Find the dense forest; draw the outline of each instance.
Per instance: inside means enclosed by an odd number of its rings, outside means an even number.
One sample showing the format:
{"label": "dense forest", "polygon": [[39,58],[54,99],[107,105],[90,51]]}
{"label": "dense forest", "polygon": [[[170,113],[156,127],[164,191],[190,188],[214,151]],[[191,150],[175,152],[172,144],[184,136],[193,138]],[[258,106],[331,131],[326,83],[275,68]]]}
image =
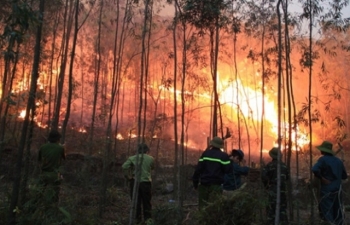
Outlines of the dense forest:
{"label": "dense forest", "polygon": [[[196,213],[196,193],[189,189],[193,166],[211,138],[218,136],[225,140],[225,152],[235,148],[245,150],[247,163],[259,173],[259,168],[265,163],[268,150],[275,145],[283,149],[283,160],[291,170],[292,178],[289,184],[289,216],[293,224],[317,224],[317,203],[309,186],[315,180],[309,171],[318,154],[314,147],[325,139],[339,145],[339,157],[346,161],[350,144],[348,136],[350,85],[350,42],[349,17],[343,13],[349,11],[348,0],[319,1],[315,0],[301,0],[297,2],[285,0],[254,1],[194,0],[141,1],[135,0],[2,0],[0,10],[0,171],[0,224],[133,224],[125,183],[120,167],[124,160],[136,152],[137,143],[147,142],[158,165],[154,173],[155,205],[155,224],[208,224],[221,216],[219,211]],[[58,208],[52,209],[34,199],[38,198],[35,180],[39,172],[37,168],[37,152],[51,129],[60,130],[67,155],[61,201]],[[233,224],[263,224],[264,216],[254,198],[248,195],[252,205],[242,205],[241,216],[248,212],[255,214],[251,219]],[[249,192],[254,187],[258,196],[263,192],[253,172],[246,180]],[[164,195],[164,191],[171,182],[173,189]],[[168,204],[168,198],[176,200],[174,204]],[[345,194],[346,203],[350,205],[350,198]]]}

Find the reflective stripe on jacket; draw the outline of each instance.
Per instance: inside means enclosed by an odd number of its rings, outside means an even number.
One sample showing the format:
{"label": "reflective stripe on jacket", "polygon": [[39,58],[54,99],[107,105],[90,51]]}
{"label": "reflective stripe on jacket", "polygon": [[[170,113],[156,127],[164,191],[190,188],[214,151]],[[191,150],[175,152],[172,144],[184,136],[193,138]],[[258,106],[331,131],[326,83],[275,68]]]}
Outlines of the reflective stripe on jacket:
{"label": "reflective stripe on jacket", "polygon": [[225,174],[230,172],[232,167],[230,161],[229,156],[224,152],[223,152],[218,148],[213,147],[204,151],[201,156],[198,162],[197,166],[193,175],[193,183],[194,187],[198,187],[199,181],[203,185],[208,185],[215,184],[220,185],[223,183]]}

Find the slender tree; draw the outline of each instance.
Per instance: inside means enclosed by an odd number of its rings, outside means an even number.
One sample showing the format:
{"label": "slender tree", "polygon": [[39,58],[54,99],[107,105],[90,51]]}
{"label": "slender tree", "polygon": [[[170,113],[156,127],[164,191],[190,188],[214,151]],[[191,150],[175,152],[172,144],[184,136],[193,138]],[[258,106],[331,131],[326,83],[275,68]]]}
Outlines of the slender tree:
{"label": "slender tree", "polygon": [[79,0],[75,0],[75,4],[74,9],[75,9],[74,16],[74,22],[73,35],[72,48],[70,56],[69,70],[68,79],[68,92],[67,105],[66,112],[62,127],[62,140],[61,138],[62,143],[65,143],[65,139],[67,126],[69,120],[71,108],[72,95],[74,90],[73,89],[73,69],[75,56],[77,39],[79,30],[78,24],[79,8],[80,1]]}
{"label": "slender tree", "polygon": [[[172,34],[173,48],[173,61],[174,66],[173,71],[173,81],[174,91],[173,95],[174,101],[174,151],[174,159],[173,184],[176,184],[178,181],[178,170],[175,169],[178,168],[179,154],[179,147],[178,142],[179,144],[178,129],[178,120],[177,115],[178,111],[177,94],[176,92],[177,88],[178,70],[177,65],[178,65],[177,40],[176,35],[177,37],[177,29],[179,14],[178,2],[174,0],[174,10],[175,14],[174,17]],[[178,194],[178,186],[174,185],[174,194],[173,198],[176,199],[174,198],[179,197],[175,195]]]}
{"label": "slender tree", "polygon": [[[278,0],[276,8],[277,12],[278,24],[278,62],[277,60],[278,66],[278,84],[277,82],[278,94],[277,96],[278,100],[278,146],[280,150],[282,146],[281,131],[281,127],[282,105],[282,52],[282,26],[281,22],[282,18],[281,14],[280,9],[282,2],[282,0]],[[281,153],[282,152],[278,151],[277,160],[277,191],[276,202],[275,221],[275,225],[278,225],[280,221],[280,217],[281,197]]]}
{"label": "slender tree", "polygon": [[227,9],[228,3],[222,0],[207,0],[203,1],[191,0],[187,0],[184,7],[184,17],[186,21],[196,27],[199,31],[199,36],[203,36],[205,34],[205,30],[209,32],[209,44],[210,66],[211,75],[213,83],[212,93],[213,93],[213,108],[211,123],[211,136],[217,136],[220,129],[221,131],[221,135],[223,138],[223,133],[222,124],[218,127],[218,117],[221,112],[217,89],[217,72],[218,62],[220,29],[224,26],[227,20],[226,16],[222,12],[222,10]]}
{"label": "slender tree", "polygon": [[[145,141],[146,118],[147,110],[147,94],[146,90],[148,86],[149,55],[150,47],[149,42],[150,44],[151,29],[153,9],[153,1],[150,0],[146,0],[142,3],[144,4],[142,32],[141,35],[141,65],[140,83],[139,94],[140,92],[139,101],[140,105],[138,109],[137,133],[138,135],[138,143],[144,143]],[[136,214],[135,215],[136,204],[138,196],[138,191],[137,191],[139,187],[141,170],[140,166],[142,163],[143,158],[141,153],[141,158],[137,157],[136,161],[135,176],[135,180],[133,189],[132,200],[132,206],[130,210],[130,214],[129,225],[133,225]],[[140,159],[141,163],[138,163]]]}
{"label": "slender tree", "polygon": [[13,1],[11,5],[11,13],[7,19],[8,23],[4,28],[4,32],[1,36],[1,40],[8,40],[6,49],[4,52],[4,69],[2,75],[2,81],[0,93],[0,150],[0,156],[2,151],[6,131],[5,127],[9,109],[10,106],[15,104],[11,91],[13,87],[13,84],[17,70],[17,66],[20,48],[24,40],[24,36],[27,31],[29,27],[30,22],[34,22],[36,20],[30,7],[27,3],[22,3],[18,1]]}
{"label": "slender tree", "polygon": [[22,161],[23,154],[25,146],[26,146],[27,132],[29,124],[29,116],[35,114],[35,99],[37,86],[37,82],[38,76],[41,48],[42,27],[45,5],[45,0],[40,0],[39,13],[39,22],[37,28],[35,48],[35,52],[31,77],[30,91],[26,108],[26,115],[23,123],[20,141],[18,151],[18,157],[16,165],[15,174],[13,184],[11,200],[9,208],[8,217],[8,225],[16,224],[16,207],[18,203],[21,179]]}
{"label": "slender tree", "polygon": [[48,124],[51,124],[52,104],[51,105],[52,100],[53,88],[52,90],[53,80],[54,82],[53,78],[54,72],[53,74],[54,65],[54,61],[56,46],[56,42],[58,34],[59,14],[59,12],[56,12],[55,15],[54,23],[52,27],[52,34],[51,51],[49,65],[49,74],[48,72],[49,78],[49,83],[48,100],[49,104],[48,105],[48,119],[47,117]]}
{"label": "slender tree", "polygon": [[102,19],[104,4],[104,0],[100,0],[99,4],[98,29],[96,44],[96,57],[95,55],[96,69],[94,75],[94,80],[93,85],[94,89],[93,94],[93,104],[90,128],[89,135],[89,143],[90,141],[89,150],[89,155],[92,155],[93,147],[93,141],[95,125],[96,114],[96,110],[98,97],[100,78],[100,74],[101,72],[100,70],[102,58],[101,47],[102,24],[103,23]]}
{"label": "slender tree", "polygon": [[64,27],[62,41],[62,47],[60,67],[57,84],[58,84],[57,90],[57,94],[54,111],[51,127],[57,130],[58,128],[59,120],[61,112],[61,106],[64,87],[64,82],[68,57],[70,38],[70,36],[72,28],[73,18],[72,20],[73,12],[73,7],[74,9],[72,2],[69,2],[69,0],[66,0],[65,5],[64,17],[64,21],[63,23]]}

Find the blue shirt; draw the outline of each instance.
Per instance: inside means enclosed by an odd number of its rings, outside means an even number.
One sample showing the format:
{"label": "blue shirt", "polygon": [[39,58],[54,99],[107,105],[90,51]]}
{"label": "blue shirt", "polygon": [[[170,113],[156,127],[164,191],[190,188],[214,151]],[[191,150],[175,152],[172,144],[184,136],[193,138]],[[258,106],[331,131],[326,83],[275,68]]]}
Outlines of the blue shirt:
{"label": "blue shirt", "polygon": [[327,154],[320,157],[317,162],[312,168],[312,172],[313,172],[315,176],[321,179],[322,177],[330,181],[330,183],[328,184],[322,184],[321,187],[321,191],[326,192],[334,192],[339,190],[341,185],[342,179],[347,179],[347,175],[343,162],[338,158],[332,155]]}
{"label": "blue shirt", "polygon": [[242,185],[241,178],[242,175],[247,175],[248,173],[250,168],[246,166],[240,166],[239,164],[232,161],[231,163],[233,169],[231,173],[225,174],[224,178],[223,189],[226,190],[235,190],[239,188]]}

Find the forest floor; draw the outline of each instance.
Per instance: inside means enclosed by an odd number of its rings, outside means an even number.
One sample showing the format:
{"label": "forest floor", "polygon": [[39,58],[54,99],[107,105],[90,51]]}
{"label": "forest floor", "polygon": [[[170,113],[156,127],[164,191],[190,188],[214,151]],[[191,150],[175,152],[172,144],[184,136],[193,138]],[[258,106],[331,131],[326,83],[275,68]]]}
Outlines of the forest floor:
{"label": "forest floor", "polygon": [[[85,137],[68,143],[67,158],[64,164],[63,180],[61,186],[59,208],[52,217],[58,218],[57,222],[45,223],[41,221],[32,224],[51,224],[108,225],[129,225],[130,201],[128,185],[121,172],[121,165],[126,158],[126,152],[120,154],[110,162],[105,179],[106,183],[106,195],[101,194],[103,180],[102,173],[103,162],[101,157],[95,156],[89,157],[82,153],[87,151],[84,145]],[[171,154],[168,159],[163,154],[160,159],[164,159],[154,172],[153,191],[152,199],[154,224],[165,225],[181,224],[186,225],[210,225],[202,217],[213,218],[219,221],[229,216],[236,204],[240,204],[242,216],[250,218],[251,222],[239,223],[229,222],[225,224],[236,224],[240,225],[249,224],[255,225],[264,224],[263,205],[266,200],[266,194],[261,188],[257,169],[243,180],[246,184],[244,192],[258,197],[247,205],[239,202],[233,202],[224,208],[214,212],[209,211],[198,213],[197,193],[192,187],[191,177],[198,159],[200,152],[194,150],[187,159],[188,165],[182,167],[183,201],[181,223],[176,222],[180,211],[176,208],[178,204],[171,189],[174,175],[172,165]],[[290,224],[310,224],[310,202],[314,202],[314,224],[319,224],[317,208],[317,190],[310,188],[306,178],[308,173],[305,173],[305,177],[299,180],[299,187],[293,186],[292,195],[294,220]],[[3,153],[0,168],[0,224],[5,224],[11,194],[15,164],[17,159],[16,148],[7,147]],[[30,194],[35,190],[38,171],[35,151],[33,151],[29,161],[27,200],[36,195]],[[345,182],[343,186],[344,200],[346,212],[346,224],[350,224],[350,182]],[[18,218],[28,217],[24,206],[18,210]],[[172,149],[173,142],[162,142],[163,149]],[[42,136],[36,139],[37,146],[43,143]],[[345,162],[350,161],[350,156],[346,156]],[[120,149],[126,149],[127,141]],[[296,218],[299,213],[299,223]],[[350,166],[346,164],[349,172]],[[243,214],[249,211],[249,215]],[[216,224],[225,225],[221,222]],[[256,211],[252,213],[253,207]],[[40,217],[52,215],[47,214]]]}

